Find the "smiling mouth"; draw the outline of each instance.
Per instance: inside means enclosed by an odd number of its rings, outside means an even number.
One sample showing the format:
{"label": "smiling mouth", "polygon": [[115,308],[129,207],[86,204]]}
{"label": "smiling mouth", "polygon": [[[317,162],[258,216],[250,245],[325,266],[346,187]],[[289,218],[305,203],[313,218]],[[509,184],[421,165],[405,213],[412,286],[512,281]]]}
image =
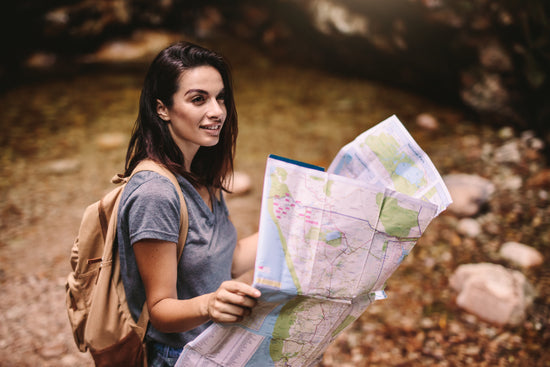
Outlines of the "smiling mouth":
{"label": "smiling mouth", "polygon": [[212,125],[208,126],[200,126],[201,129],[204,129],[214,131],[219,130],[221,129],[221,125]]}

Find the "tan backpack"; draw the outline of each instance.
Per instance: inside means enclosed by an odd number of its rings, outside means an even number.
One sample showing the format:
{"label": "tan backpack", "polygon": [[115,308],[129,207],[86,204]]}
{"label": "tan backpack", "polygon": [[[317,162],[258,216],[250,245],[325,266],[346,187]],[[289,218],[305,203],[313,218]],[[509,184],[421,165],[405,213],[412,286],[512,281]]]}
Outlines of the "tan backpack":
{"label": "tan backpack", "polygon": [[180,231],[177,249],[178,260],[181,256],[188,229],[188,216],[186,204],[178,182],[174,175],[165,168],[150,160],[144,160],[138,164],[130,177],[115,176],[112,181],[122,184],[107,194],[99,201],[87,207],[83,216],[78,234],[73,246],[70,260],[73,271],[69,274],[66,284],[66,297],[68,314],[75,341],[80,351],[85,352],[89,349],[96,366],[142,367],[147,365],[146,361],[144,339],[149,319],[147,306],[145,303],[137,324],[133,319],[130,313],[120,273],[120,262],[118,254],[113,246],[116,237],[117,213],[122,192],[131,176],[140,171],[151,171],[156,172],[170,179],[178,193],[181,205]]}

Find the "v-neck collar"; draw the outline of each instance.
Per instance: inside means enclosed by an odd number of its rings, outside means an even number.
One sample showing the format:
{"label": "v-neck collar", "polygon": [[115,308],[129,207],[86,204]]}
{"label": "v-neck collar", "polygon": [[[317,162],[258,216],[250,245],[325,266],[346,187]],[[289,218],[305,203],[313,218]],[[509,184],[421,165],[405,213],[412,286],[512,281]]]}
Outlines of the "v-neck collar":
{"label": "v-neck collar", "polygon": [[186,186],[185,192],[193,196],[193,201],[197,204],[199,208],[205,215],[209,220],[213,220],[214,217],[217,210],[218,202],[217,197],[209,191],[210,199],[212,204],[212,208],[210,208],[198,191],[191,183],[182,176],[178,174],[177,178],[180,185]]}

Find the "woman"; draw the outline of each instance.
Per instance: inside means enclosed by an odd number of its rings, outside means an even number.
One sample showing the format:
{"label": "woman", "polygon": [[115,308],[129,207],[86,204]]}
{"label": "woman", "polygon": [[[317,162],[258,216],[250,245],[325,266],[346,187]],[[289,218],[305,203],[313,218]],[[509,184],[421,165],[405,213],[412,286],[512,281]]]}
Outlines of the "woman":
{"label": "woman", "polygon": [[176,190],[169,180],[151,171],[138,172],[129,180],[121,199],[117,237],[121,262],[121,272],[132,316],[137,320],[146,301],[150,316],[150,323],[146,336],[149,366],[169,366],[175,363],[184,345],[192,340],[212,322],[228,323],[238,321],[249,313],[261,293],[249,285],[255,260],[257,237],[253,236],[237,242],[236,231],[229,218],[222,192],[227,178],[232,174],[237,128],[237,117],[228,65],[220,55],[191,43],[177,43],[160,52],[149,68],[141,94],[139,112],[127,153],[125,176],[129,176],[140,160],[151,159],[163,165],[176,175],[187,204],[189,219],[189,229],[182,257],[178,264],[176,249],[179,235],[180,205]]}

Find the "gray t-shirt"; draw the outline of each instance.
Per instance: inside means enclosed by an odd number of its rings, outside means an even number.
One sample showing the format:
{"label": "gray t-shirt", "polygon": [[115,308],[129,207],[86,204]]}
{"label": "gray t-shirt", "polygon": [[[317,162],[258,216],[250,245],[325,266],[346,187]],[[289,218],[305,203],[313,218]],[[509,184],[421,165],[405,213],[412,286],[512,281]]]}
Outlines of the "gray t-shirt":
{"label": "gray t-shirt", "polygon": [[[132,177],[125,188],[120,203],[118,217],[117,238],[121,264],[121,274],[130,310],[134,319],[137,321],[145,301],[145,291],[137,266],[134,253],[131,246],[142,239],[155,239],[177,243],[179,237],[180,215],[180,204],[178,195],[174,186],[168,179],[154,172],[142,171]],[[231,265],[237,237],[235,228],[228,218],[228,211],[222,195],[220,200],[213,199],[213,211],[209,208],[194,187],[182,176],[177,177],[187,205],[189,220],[189,229],[181,260],[178,265],[177,292],[179,299],[187,299],[215,291],[223,281],[231,279]],[[181,333],[161,333],[149,325],[146,338],[178,348],[191,341],[211,323],[209,322],[189,331]]]}

